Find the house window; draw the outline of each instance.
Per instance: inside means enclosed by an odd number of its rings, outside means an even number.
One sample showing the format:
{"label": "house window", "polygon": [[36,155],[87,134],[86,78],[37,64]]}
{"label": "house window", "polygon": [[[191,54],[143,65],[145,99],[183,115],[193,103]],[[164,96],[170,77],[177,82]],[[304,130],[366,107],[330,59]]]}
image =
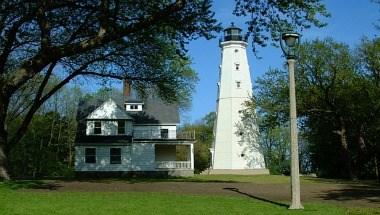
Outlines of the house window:
{"label": "house window", "polygon": [[121,148],[110,148],[110,164],[121,164]]}
{"label": "house window", "polygon": [[101,121],[95,121],[94,124],[94,132],[92,133],[97,134],[101,134]]}
{"label": "house window", "polygon": [[117,122],[118,130],[118,134],[125,134],[125,123],[126,125],[125,120],[118,120]]}
{"label": "house window", "polygon": [[239,63],[235,63],[235,70],[239,70],[240,66],[240,64]]}
{"label": "house window", "polygon": [[96,163],[96,148],[85,148],[85,163]]}
{"label": "house window", "polygon": [[239,88],[241,87],[241,82],[240,81],[236,81],[236,87]]}
{"label": "house window", "polygon": [[162,129],[160,130],[161,138],[165,139],[168,139],[168,129]]}

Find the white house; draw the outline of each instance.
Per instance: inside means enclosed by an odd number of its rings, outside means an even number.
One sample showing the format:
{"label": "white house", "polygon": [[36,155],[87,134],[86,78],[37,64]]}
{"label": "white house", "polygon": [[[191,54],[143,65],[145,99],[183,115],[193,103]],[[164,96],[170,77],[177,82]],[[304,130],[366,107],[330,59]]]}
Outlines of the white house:
{"label": "white house", "polygon": [[[194,133],[178,133],[177,128],[179,121],[179,116],[178,107],[171,104],[167,104],[158,98],[154,97],[150,97],[144,100],[131,98],[129,84],[126,84],[124,101],[120,102],[109,99],[105,101],[93,100],[80,103],[78,113],[78,130],[75,145],[75,171],[79,174],[91,174],[104,175],[111,174],[115,175],[142,174],[156,174],[176,176],[186,176],[193,175],[194,169],[194,154],[193,146],[195,137]],[[176,154],[178,145],[186,149],[187,154],[187,158],[183,160],[178,160]]]}

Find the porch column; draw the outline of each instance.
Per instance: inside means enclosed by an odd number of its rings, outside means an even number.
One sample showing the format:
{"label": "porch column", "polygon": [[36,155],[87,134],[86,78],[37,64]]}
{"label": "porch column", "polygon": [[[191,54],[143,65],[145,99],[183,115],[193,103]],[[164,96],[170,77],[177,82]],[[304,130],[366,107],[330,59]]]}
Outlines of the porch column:
{"label": "porch column", "polygon": [[191,165],[191,169],[194,169],[194,144],[192,144],[194,143],[190,144],[190,157]]}

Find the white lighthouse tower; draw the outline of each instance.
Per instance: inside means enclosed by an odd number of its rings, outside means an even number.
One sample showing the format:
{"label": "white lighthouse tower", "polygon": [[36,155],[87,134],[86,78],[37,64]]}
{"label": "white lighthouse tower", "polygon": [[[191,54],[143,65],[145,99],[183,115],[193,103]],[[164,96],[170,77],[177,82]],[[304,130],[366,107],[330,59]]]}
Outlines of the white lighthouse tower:
{"label": "white lighthouse tower", "polygon": [[211,174],[267,174],[268,170],[265,167],[263,156],[258,149],[256,141],[248,143],[243,141],[242,135],[244,131],[237,133],[237,126],[241,121],[241,110],[245,110],[244,102],[250,99],[252,92],[252,86],[249,68],[246,51],[247,45],[246,39],[242,35],[242,29],[235,27],[232,22],[232,25],[224,30],[224,36],[220,43],[222,53],[221,62],[219,73],[218,92],[216,119],[214,133],[215,138],[212,150],[212,167]]}

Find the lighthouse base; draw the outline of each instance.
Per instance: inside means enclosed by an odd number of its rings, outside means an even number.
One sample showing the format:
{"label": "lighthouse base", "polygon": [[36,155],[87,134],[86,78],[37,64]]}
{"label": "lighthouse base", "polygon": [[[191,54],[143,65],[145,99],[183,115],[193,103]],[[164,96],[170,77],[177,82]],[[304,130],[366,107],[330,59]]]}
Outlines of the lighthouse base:
{"label": "lighthouse base", "polygon": [[264,168],[265,169],[211,169],[203,171],[202,174],[219,175],[269,175],[269,170]]}

